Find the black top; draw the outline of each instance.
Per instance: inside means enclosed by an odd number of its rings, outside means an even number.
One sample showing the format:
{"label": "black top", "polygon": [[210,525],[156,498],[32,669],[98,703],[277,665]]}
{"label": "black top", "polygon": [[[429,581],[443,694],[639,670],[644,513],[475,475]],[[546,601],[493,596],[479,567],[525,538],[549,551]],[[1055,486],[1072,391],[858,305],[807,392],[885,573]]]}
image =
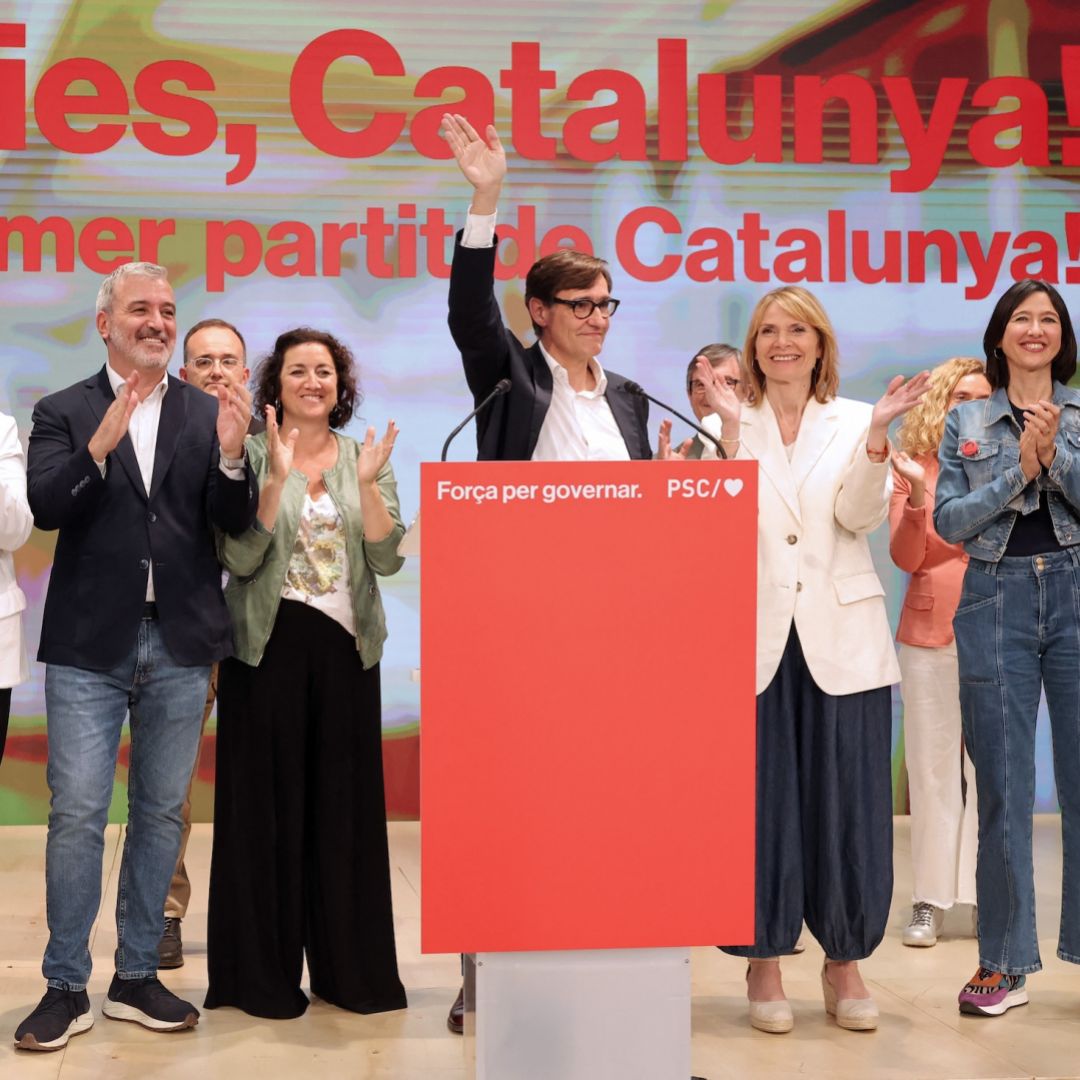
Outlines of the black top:
{"label": "black top", "polygon": [[[1005,557],[1019,556],[1024,557],[1062,550],[1054,531],[1046,491],[1040,490],[1038,510],[1026,515],[1017,515],[1004,552]],[[1025,421],[1023,410],[1010,402],[1013,414],[1022,431]],[[1045,475],[1046,470],[1042,469],[1041,475]]]}

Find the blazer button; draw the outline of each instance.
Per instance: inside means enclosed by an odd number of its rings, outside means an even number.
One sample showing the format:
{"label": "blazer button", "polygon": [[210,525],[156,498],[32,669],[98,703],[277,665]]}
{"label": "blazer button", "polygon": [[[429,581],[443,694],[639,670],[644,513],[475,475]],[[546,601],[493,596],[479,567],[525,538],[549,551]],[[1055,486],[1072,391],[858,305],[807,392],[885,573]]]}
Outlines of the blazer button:
{"label": "blazer button", "polygon": [[141,559],[139,565],[141,569],[149,569],[149,561],[145,559]]}
{"label": "blazer button", "polygon": [[786,538],[786,540],[789,545],[793,545],[797,543],[798,537],[794,534],[789,534]]}
{"label": "blazer button", "polygon": [[157,516],[155,512],[152,511],[147,514],[147,519],[149,523],[155,523],[157,519]]}
{"label": "blazer button", "polygon": [[797,592],[801,592],[803,588],[803,586],[802,582],[797,582],[796,589]]}

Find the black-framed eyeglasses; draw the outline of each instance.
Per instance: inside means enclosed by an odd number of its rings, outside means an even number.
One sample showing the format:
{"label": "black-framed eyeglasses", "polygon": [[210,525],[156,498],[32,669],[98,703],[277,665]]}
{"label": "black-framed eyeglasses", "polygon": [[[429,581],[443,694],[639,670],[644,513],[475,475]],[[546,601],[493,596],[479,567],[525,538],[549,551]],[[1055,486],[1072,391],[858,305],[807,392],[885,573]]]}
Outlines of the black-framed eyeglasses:
{"label": "black-framed eyeglasses", "polygon": [[561,304],[570,308],[574,316],[580,320],[587,320],[597,308],[602,315],[610,318],[617,310],[620,304],[620,300],[610,297],[597,301],[586,298],[581,298],[569,300],[555,297],[551,302]]}
{"label": "black-framed eyeglasses", "polygon": [[[687,389],[690,394],[704,394],[706,389],[705,384],[698,380],[694,380],[688,383]],[[741,380],[730,376],[724,376],[723,379],[727,387],[735,392],[741,384]]]}

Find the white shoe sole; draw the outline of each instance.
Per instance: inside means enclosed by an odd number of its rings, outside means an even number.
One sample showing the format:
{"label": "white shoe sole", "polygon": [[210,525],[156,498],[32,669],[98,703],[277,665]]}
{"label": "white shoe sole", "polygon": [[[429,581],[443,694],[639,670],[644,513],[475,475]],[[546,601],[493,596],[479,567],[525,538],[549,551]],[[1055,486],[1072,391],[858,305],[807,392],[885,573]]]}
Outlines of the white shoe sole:
{"label": "white shoe sole", "polygon": [[48,1042],[39,1042],[32,1033],[28,1033],[14,1043],[16,1048],[34,1051],[55,1051],[63,1048],[72,1036],[82,1033],[91,1029],[94,1024],[93,1013],[89,1011],[75,1018],[64,1033],[56,1039]]}
{"label": "white shoe sole", "polygon": [[960,1005],[960,1012],[966,1015],[974,1015],[997,1016],[1001,1015],[1012,1007],[1026,1005],[1029,1000],[1027,990],[1023,988],[1009,993],[1004,1000],[996,1005],[984,1006],[978,1006],[965,1002]]}
{"label": "white shoe sole", "polygon": [[910,947],[925,948],[935,946],[938,940],[936,936],[932,938],[914,938],[902,937],[902,945]]}
{"label": "white shoe sole", "polygon": [[195,1012],[189,1013],[182,1021],[168,1021],[155,1018],[130,1005],[113,1001],[107,998],[102,1007],[103,1014],[111,1019],[136,1023],[153,1031],[166,1032],[183,1030],[194,1028],[198,1022],[198,1017]]}

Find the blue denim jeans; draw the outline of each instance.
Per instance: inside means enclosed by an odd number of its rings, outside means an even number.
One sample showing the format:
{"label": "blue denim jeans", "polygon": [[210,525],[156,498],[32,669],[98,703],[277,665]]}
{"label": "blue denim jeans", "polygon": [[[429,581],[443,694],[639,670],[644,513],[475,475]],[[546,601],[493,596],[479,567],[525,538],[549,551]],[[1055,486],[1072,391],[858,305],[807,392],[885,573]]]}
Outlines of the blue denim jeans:
{"label": "blue denim jeans", "polygon": [[131,746],[128,787],[129,813],[120,872],[116,915],[118,943],[115,967],[121,978],[140,978],[156,973],[164,904],[178,852],[182,824],[181,813],[197,750],[210,667],[181,667],[170,656],[155,620],[143,619],[133,651],[121,664],[105,673],[57,664],[47,664],[45,684],[48,740],[47,778],[52,795],[46,852],[47,917],[50,935],[41,969],[50,987],[75,991],[86,987],[91,970],[89,935],[100,904],[104,839],[122,725],[130,712]]}
{"label": "blue denim jeans", "polygon": [[980,966],[1015,976],[1041,970],[1036,924],[1032,852],[1032,815],[1035,787],[1034,743],[1040,691],[1045,689],[1051,723],[1056,781],[1062,813],[1063,855],[1062,909],[1057,956],[1080,964],[1080,747],[1080,549],[1073,548],[1032,557],[1003,557],[997,564],[971,559],[954,621],[959,663],[961,708],[965,743],[975,767],[978,793],[979,843],[976,879],[978,901]]}

